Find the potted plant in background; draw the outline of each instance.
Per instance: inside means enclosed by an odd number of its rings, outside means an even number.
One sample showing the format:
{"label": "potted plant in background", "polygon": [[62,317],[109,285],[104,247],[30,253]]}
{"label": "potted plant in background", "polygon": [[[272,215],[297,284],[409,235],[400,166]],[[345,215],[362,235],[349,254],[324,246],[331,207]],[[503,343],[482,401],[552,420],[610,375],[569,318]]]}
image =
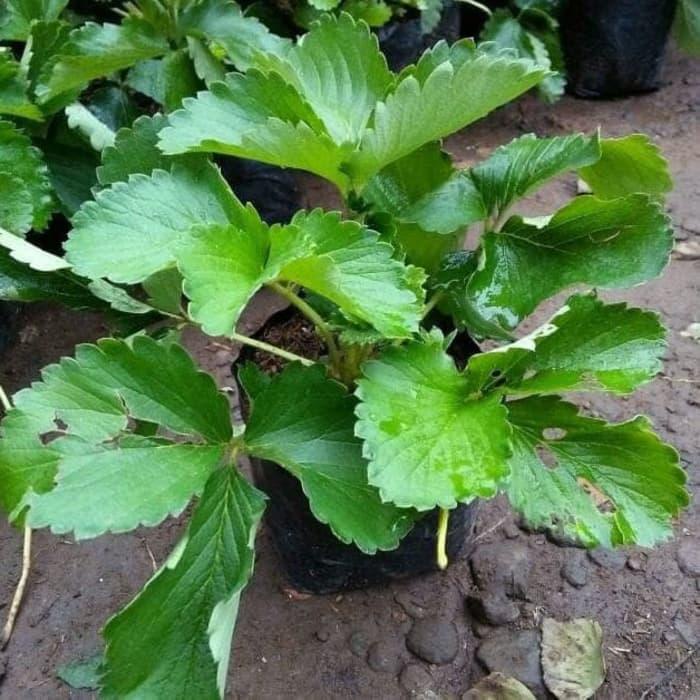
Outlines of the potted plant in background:
{"label": "potted plant in background", "polygon": [[[394,550],[427,515],[435,518],[434,555],[439,567],[447,566],[446,538],[451,514],[460,506],[504,491],[530,524],[561,531],[587,545],[652,544],[671,536],[671,519],[688,501],[677,453],[657,437],[644,417],[617,424],[584,415],[560,394],[583,389],[627,394],[659,372],[664,332],[655,313],[603,302],[592,291],[574,294],[548,322],[524,336],[516,327],[545,300],[572,285],[612,289],[637,284],[660,274],[671,250],[672,231],[660,204],[670,184],[664,160],[644,136],[600,140],[599,135],[516,139],[473,168],[456,171],[439,141],[532,87],[547,74],[532,62],[467,41],[439,45],[398,76],[389,71],[367,26],[344,15],[324,19],[282,57],[262,54],[246,75],[232,74],[170,116],[166,128],[127,132],[103,157],[114,182],[75,214],[64,261],[21,244],[14,248],[29,274],[66,265],[81,279],[112,284],[131,305],[166,311],[158,329],[190,323],[281,360],[281,365],[246,363],[238,374],[250,402],[245,426],[232,425],[228,401],[171,335],[157,341],[146,332],[128,340],[104,339],[45,369],[41,381],[19,393],[3,424],[0,445],[0,498],[13,523],[73,533],[78,539],[155,524],[197,499],[186,534],[141,593],[106,625],[101,687],[106,698],[132,694],[207,697],[223,693],[240,594],[253,572],[254,536],[267,499],[237,469],[242,454],[274,463],[289,473],[309,504],[299,517],[319,520],[341,542],[371,553]],[[339,187],[352,219],[319,210],[299,212],[289,224],[270,226],[234,196],[206,155],[214,151],[315,172]],[[307,355],[237,332],[238,319],[252,296],[264,286],[288,300],[314,338]],[[568,169],[577,171],[593,189],[548,217],[510,216],[513,203]],[[461,250],[469,225],[483,232],[476,248]],[[490,350],[471,343],[489,337],[499,344]],[[309,543],[309,566],[317,553]]]}

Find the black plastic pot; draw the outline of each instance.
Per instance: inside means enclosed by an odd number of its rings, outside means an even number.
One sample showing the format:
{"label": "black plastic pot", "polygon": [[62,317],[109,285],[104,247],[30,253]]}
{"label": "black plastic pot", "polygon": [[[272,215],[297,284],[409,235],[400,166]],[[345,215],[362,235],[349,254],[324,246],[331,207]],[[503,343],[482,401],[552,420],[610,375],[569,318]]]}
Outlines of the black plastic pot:
{"label": "black plastic pot", "polygon": [[443,8],[440,20],[434,30],[427,34],[423,33],[420,16],[417,12],[408,14],[404,18],[391,21],[375,30],[379,40],[381,50],[385,55],[391,69],[397,71],[415,62],[426,49],[443,39],[449,43],[455,42],[460,36],[460,9],[457,2],[446,2]]}
{"label": "black plastic pot", "polygon": [[[277,464],[266,460],[251,458],[254,483],[270,497],[265,514],[265,521],[284,569],[287,581],[295,590],[324,594],[368,587],[436,571],[436,550],[437,510],[426,514],[414,527],[395,550],[369,555],[363,553],[354,546],[344,544],[334,536],[329,528],[314,517],[298,480]],[[457,558],[471,539],[478,504],[459,505],[450,514],[446,546],[448,557],[451,562]],[[266,326],[282,322],[297,312],[287,309],[272,317]],[[248,407],[243,389],[239,387],[243,417],[247,419]],[[244,348],[239,358],[243,362],[253,357],[248,348]],[[465,352],[468,345],[465,341],[456,344],[460,353]]]}
{"label": "black plastic pot", "polygon": [[222,155],[216,159],[224,177],[241,202],[251,202],[266,223],[287,223],[301,207],[301,193],[297,184],[294,171],[255,161]]}
{"label": "black plastic pot", "polygon": [[564,6],[561,18],[562,41],[566,64],[568,90],[577,96],[589,98],[615,97],[652,91],[658,88],[665,47],[675,10],[677,0],[569,0]]}

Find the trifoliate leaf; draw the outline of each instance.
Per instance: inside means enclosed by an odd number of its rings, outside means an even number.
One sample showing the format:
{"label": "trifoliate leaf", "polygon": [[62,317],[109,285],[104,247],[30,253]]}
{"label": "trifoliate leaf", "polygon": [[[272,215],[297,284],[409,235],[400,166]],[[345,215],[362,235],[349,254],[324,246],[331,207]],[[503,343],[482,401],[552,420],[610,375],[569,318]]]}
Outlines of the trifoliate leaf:
{"label": "trifoliate leaf", "polygon": [[481,261],[477,270],[468,281],[467,294],[482,317],[506,329],[512,329],[545,299],[574,284],[583,284],[605,288],[621,288],[636,285],[657,276],[666,264],[672,247],[673,235],[668,219],[658,205],[646,195],[630,195],[616,200],[600,200],[591,196],[579,197],[556,213],[546,225],[539,227],[529,224],[519,217],[511,217],[499,233],[487,233],[482,239]]}
{"label": "trifoliate leaf", "polygon": [[[187,473],[193,463],[210,458],[209,467],[214,468],[218,460],[219,443],[226,443],[231,435],[228,403],[209,376],[197,371],[190,357],[177,345],[161,345],[147,337],[136,337],[131,347],[123,341],[104,340],[96,345],[82,345],[77,348],[75,359],[67,358],[44,369],[41,381],[15,395],[15,408],[9,412],[2,425],[3,438],[0,442],[0,475],[3,485],[0,502],[10,514],[31,489],[31,505],[38,503],[51,488],[57,471],[61,492],[84,476],[85,499],[90,481],[100,482],[98,476],[106,479],[121,466],[125,489],[135,477],[130,471],[127,449],[135,447],[126,433],[130,419],[155,423],[173,433],[213,443],[216,449],[197,443],[190,444],[193,451],[201,446],[203,458],[189,455],[181,460],[179,469]],[[151,481],[153,492],[131,490],[134,502],[124,502],[124,512],[116,514],[124,527],[130,516],[134,528],[144,516],[150,522],[155,518],[147,502],[152,498],[156,500],[163,481]],[[77,532],[95,534],[112,526],[111,509],[95,505],[78,511],[73,501],[76,521],[73,525]],[[142,454],[138,470],[157,467],[155,457],[166,443],[159,441],[150,445],[150,455]],[[172,495],[178,509],[204,484],[201,479],[198,485],[190,484]],[[41,523],[61,526],[65,516],[58,508],[55,517],[44,508]],[[88,470],[88,457],[110,466],[104,470]],[[172,465],[173,479],[186,479]],[[163,506],[162,518],[169,513],[173,503]],[[207,478],[200,468],[200,477]],[[69,485],[61,484],[66,477]]]}
{"label": "trifoliate leaf", "polygon": [[29,138],[8,121],[0,121],[0,174],[19,183],[20,187],[9,182],[3,189],[3,210],[12,204],[14,197],[21,197],[23,202],[28,196],[29,210],[29,226],[11,226],[6,219],[0,219],[0,225],[15,234],[26,233],[31,227],[40,232],[47,224],[53,208],[52,190],[47,167],[39,150],[33,146]]}
{"label": "trifoliate leaf", "polygon": [[587,137],[581,134],[549,138],[538,138],[528,133],[495,150],[492,155],[469,172],[471,179],[481,195],[487,215],[496,218],[503,215],[513,203],[539,187],[550,179],[568,170],[574,170],[599,161],[601,151],[597,135]]}
{"label": "trifoliate leaf", "polygon": [[62,46],[59,54],[46,64],[36,87],[37,97],[40,103],[45,103],[57,96],[83,87],[92,80],[131,66],[141,61],[161,55],[168,51],[167,41],[156,33],[147,23],[130,16],[119,25],[87,23],[73,30],[68,41]]}
{"label": "trifoliate leaf", "polygon": [[513,450],[511,478],[506,490],[513,505],[532,527],[545,527],[578,540],[588,546],[607,546],[631,544],[650,546],[671,536],[671,520],[688,502],[688,495],[684,487],[685,477],[675,450],[660,440],[645,417],[638,417],[625,423],[609,424],[604,421],[579,415],[576,407],[556,397],[533,397],[508,403],[509,421],[513,428]]}
{"label": "trifoliate leaf", "polygon": [[503,479],[508,476],[509,432],[505,409],[497,396],[478,397],[470,394],[468,379],[457,370],[453,361],[444,351],[442,335],[434,333],[423,341],[385,350],[378,359],[365,363],[356,393],[358,397],[356,434],[364,440],[364,455],[369,461],[369,482],[380,489],[382,499],[401,506],[427,510],[437,506],[450,508],[459,503],[493,495]]}
{"label": "trifoliate leaf", "polygon": [[[387,337],[407,338],[417,331],[422,309],[422,299],[416,295],[422,281],[418,270],[406,266],[392,257],[393,251],[390,245],[379,241],[376,233],[352,221],[343,221],[338,214],[315,210],[309,213],[302,212],[296,215],[289,226],[276,236],[274,230],[270,260],[285,259],[279,274],[280,279],[296,283],[334,302],[348,318],[368,323]],[[292,261],[285,251],[297,237],[308,240],[308,248],[299,251]]]}
{"label": "trifoliate leaf", "polygon": [[261,54],[283,56],[292,44],[289,40],[272,34],[262,22],[253,16],[245,16],[236,3],[229,0],[205,0],[192,6],[182,13],[178,20],[178,27],[180,31],[196,39],[215,42],[224,49],[228,57],[238,70],[244,71],[255,64],[256,54]]}
{"label": "trifoliate leaf", "polygon": [[629,307],[624,303],[605,304],[592,295],[576,295],[569,298],[565,306],[544,325],[514,343],[489,352],[474,355],[469,359],[468,372],[476,391],[491,386],[509,394],[541,394],[577,390],[603,390],[618,393],[629,393],[655,376],[661,369],[661,357],[665,349],[664,330],[656,314]]}
{"label": "trifoliate leaf", "polygon": [[293,363],[256,391],[252,401],[252,409],[244,437],[247,449],[255,456],[278,463],[299,479],[315,517],[328,525],[337,537],[344,542],[356,544],[362,551],[372,554],[379,550],[393,549],[410,529],[417,513],[380,502],[379,491],[367,482],[367,462],[363,459],[361,442],[353,435],[355,400],[342,385],[326,377],[325,370],[321,366],[305,367]]}
{"label": "trifoliate leaf", "polygon": [[199,93],[197,99],[185,99],[183,108],[169,116],[169,126],[161,131],[159,146],[166,154],[176,154],[188,151],[211,151],[253,159],[286,167],[293,167],[313,172],[345,188],[347,184],[347,176],[340,171],[343,153],[330,139],[319,119],[294,88],[275,73],[264,75],[255,70],[245,75],[229,74],[224,83],[213,83],[210,92]]}
{"label": "trifoliate leaf", "polygon": [[200,224],[245,221],[248,226],[255,216],[238,202],[213,165],[203,164],[200,169],[188,168],[176,164],[170,172],[156,170],[150,177],[140,174],[132,175],[127,183],[118,182],[97,195],[95,201],[85,203],[73,220],[74,227],[65,246],[66,256],[77,273],[92,279],[105,278],[117,283],[136,283],[175,263],[175,250],[183,233]]}
{"label": "trifoliate leaf", "polygon": [[515,59],[508,53],[491,53],[466,48],[462,52],[452,51],[451,59],[441,63],[429,71],[419,66],[415,73],[408,72],[382,102],[376,107],[371,128],[367,129],[361,140],[359,152],[351,165],[358,181],[366,180],[388,164],[410,153],[428,142],[441,139],[477,120],[531,88],[546,75],[546,71],[529,61]]}
{"label": "trifoliate leaf", "polygon": [[541,657],[544,681],[547,687],[558,700],[587,700],[593,697],[606,678],[605,665],[603,654],[603,631],[599,623],[595,620],[583,618],[560,622],[552,618],[544,618],[542,625],[542,650]]}
{"label": "trifoliate leaf", "polygon": [[214,471],[208,481],[183,540],[165,564],[131,603],[108,622],[104,630],[106,646],[102,693],[104,698],[144,697],[195,698],[215,698],[224,696],[232,635],[241,591],[251,577],[254,563],[254,538],[265,504],[264,496],[246,482],[231,465]]}
{"label": "trifoliate leaf", "polygon": [[287,53],[283,75],[292,83],[321,120],[334,143],[356,143],[364,130],[377,102],[383,98],[394,80],[387,66],[386,60],[379,50],[377,39],[364,23],[357,23],[347,14],[343,13],[338,18],[325,14],[308,34],[302,36],[298,43]]}
{"label": "trifoliate leaf", "polygon": [[589,185],[596,196],[603,199],[612,199],[634,193],[644,193],[652,195],[662,196],[671,190],[673,186],[666,159],[662,156],[659,148],[645,134],[634,134],[621,138],[600,140],[601,159],[579,170],[580,177]]}
{"label": "trifoliate leaf", "polygon": [[19,63],[15,61],[9,48],[0,47],[0,114],[9,115],[39,121],[43,119],[43,115],[41,111],[31,100],[28,94],[29,88],[29,83],[23,74]]}
{"label": "trifoliate leaf", "polygon": [[0,9],[0,40],[24,41],[29,37],[32,22],[36,20],[56,20],[69,1],[67,0],[4,0],[3,5]]}

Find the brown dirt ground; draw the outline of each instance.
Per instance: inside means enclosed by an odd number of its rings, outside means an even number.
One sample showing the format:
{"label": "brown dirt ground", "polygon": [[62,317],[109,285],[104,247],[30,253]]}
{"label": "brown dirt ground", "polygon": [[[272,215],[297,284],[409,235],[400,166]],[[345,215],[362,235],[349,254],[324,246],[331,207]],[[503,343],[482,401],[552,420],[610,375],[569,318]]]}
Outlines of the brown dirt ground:
{"label": "brown dirt ground", "polygon": [[[395,599],[405,595],[427,610],[453,618],[459,629],[463,649],[449,666],[424,667],[432,676],[437,697],[457,697],[484,673],[472,657],[476,642],[462,603],[472,584],[466,561],[456,562],[447,572],[388,587],[335,596],[300,599],[287,594],[264,528],[254,580],[244,596],[230,665],[229,698],[332,698],[336,697],[403,698],[395,673],[377,673],[349,650],[348,639],[355,630],[399,646],[404,661],[411,659],[402,642],[411,620]],[[55,679],[55,666],[93,653],[99,646],[99,629],[110,614],[126,603],[152,573],[153,561],[162,563],[182,529],[182,522],[173,519],[157,528],[75,544],[70,538],[57,538],[40,531],[35,537],[34,565],[26,601],[5,657],[6,671],[0,682],[0,696],[8,699],[90,697],[90,692],[72,691]],[[671,633],[677,612],[700,627],[700,584],[681,574],[674,557],[682,537],[700,537],[700,510],[696,500],[678,522],[676,540],[648,553],[643,570],[593,568],[591,580],[581,591],[562,581],[559,570],[568,551],[535,534],[518,536],[528,544],[534,567],[519,627],[535,626],[542,614],[562,619],[589,615],[602,623],[608,677],[597,698],[636,699],[687,654],[689,646]],[[496,146],[524,132],[552,135],[601,127],[606,136],[641,131],[652,135],[669,158],[677,186],[669,201],[679,237],[700,241],[700,73],[697,62],[673,55],[667,62],[665,87],[657,93],[621,101],[587,102],[566,98],[551,109],[528,96],[451,139],[447,146],[461,162],[482,158]],[[662,435],[676,445],[688,470],[690,488],[698,492],[700,475],[695,457],[700,451],[700,414],[697,390],[700,345],[678,333],[698,318],[700,261],[674,259],[662,279],[614,297],[659,309],[670,331],[665,375],[627,400],[605,397],[582,397],[583,403],[617,421],[643,412],[649,415]],[[70,351],[76,342],[92,340],[104,332],[99,318],[78,316],[43,305],[27,308],[19,342],[4,359],[0,380],[12,392],[36,378],[40,367]],[[0,522],[0,613],[4,616],[18,573],[21,537]],[[697,654],[648,697],[688,700],[700,697],[700,661]],[[228,368],[231,350],[199,338],[191,343],[203,365],[215,373],[223,386],[234,386]],[[548,213],[575,193],[575,179],[567,178],[539,193],[527,207],[532,213]],[[492,527],[510,516],[506,506],[498,500],[482,507],[479,524],[483,542],[503,540],[503,527]],[[309,198],[332,204],[322,187],[311,185]],[[257,306],[257,324],[270,306]]]}

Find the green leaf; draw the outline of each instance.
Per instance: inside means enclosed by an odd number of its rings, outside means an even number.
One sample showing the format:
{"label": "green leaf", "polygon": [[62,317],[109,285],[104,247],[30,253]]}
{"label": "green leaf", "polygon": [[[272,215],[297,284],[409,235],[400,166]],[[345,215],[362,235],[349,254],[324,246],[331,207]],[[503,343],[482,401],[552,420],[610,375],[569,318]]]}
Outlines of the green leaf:
{"label": "green leaf", "polygon": [[127,76],[127,84],[133,89],[149,97],[163,106],[167,112],[179,108],[184,98],[194,95],[201,84],[196,74],[194,65],[187,50],[181,49],[176,51],[170,51],[161,59],[151,59],[137,63],[129,72]]}
{"label": "green leaf", "polygon": [[40,103],[45,103],[57,96],[83,87],[92,80],[132,66],[140,61],[161,55],[168,51],[168,43],[146,23],[133,17],[128,17],[120,25],[87,23],[72,31],[69,40],[62,46],[59,54],[46,64],[36,88],[37,97]]}
{"label": "green leaf", "polygon": [[[223,460],[225,445],[206,446],[171,443],[162,444],[160,440],[133,437],[113,446],[72,445],[60,459],[53,489],[43,494],[31,494],[21,503],[30,507],[27,524],[34,528],[49,526],[54,533],[73,532],[76,539],[92,538],[107,532],[117,533],[129,531],[140,525],[151,526],[159,524],[168,515],[179,515],[195,493],[200,492],[209,475]],[[78,454],[70,454],[71,449],[79,450]]]}
{"label": "green leaf", "polygon": [[679,46],[684,50],[692,54],[696,54],[700,53],[700,4],[699,0],[679,0],[676,11],[673,28],[674,37]]}
{"label": "green leaf", "polygon": [[361,139],[359,152],[351,164],[357,180],[365,181],[388,164],[401,158],[427,143],[452,134],[530,89],[546,75],[545,71],[530,61],[514,59],[507,53],[493,53],[471,48],[468,43],[461,42],[453,47],[448,60],[432,66],[430,58],[412,72],[408,71],[383,101],[376,106],[371,128],[367,129]]}
{"label": "green leaf", "polygon": [[181,275],[176,268],[167,268],[145,279],[142,285],[149,297],[147,302],[154,308],[173,314],[181,314],[181,309],[183,280]]}
{"label": "green leaf", "polygon": [[323,123],[333,142],[339,145],[345,143],[356,143],[363,132],[378,101],[382,99],[393,82],[393,77],[387,66],[386,60],[379,50],[377,40],[364,23],[356,23],[348,14],[344,13],[337,17],[323,15],[312,31],[302,37],[286,56],[284,77],[293,84]]}
{"label": "green leaf", "polygon": [[177,21],[179,30],[191,37],[209,42],[213,41],[224,49],[228,57],[238,70],[245,71],[253,65],[258,53],[269,55],[283,56],[292,44],[289,40],[272,34],[256,17],[244,15],[238,5],[230,0],[203,0],[183,12]]}
{"label": "green leaf", "polygon": [[601,149],[597,135],[587,137],[581,134],[549,138],[538,138],[528,133],[495,150],[492,155],[469,172],[470,177],[482,197],[487,216],[498,218],[504,214],[511,205],[559,174],[596,163],[600,159]]}
{"label": "green leaf", "polygon": [[494,495],[499,485],[508,476],[509,432],[505,409],[497,395],[480,398],[470,395],[468,379],[457,370],[452,359],[443,351],[443,337],[434,332],[423,341],[385,350],[378,358],[363,365],[364,378],[359,381],[356,434],[364,440],[364,455],[369,461],[369,482],[380,489],[382,499],[401,506],[427,510],[436,507],[453,508],[457,503]]}
{"label": "green leaf", "polygon": [[489,352],[473,355],[468,363],[468,374],[472,379],[475,391],[491,385],[508,394],[541,394],[577,390],[601,390],[624,394],[651,380],[661,369],[661,357],[665,349],[665,333],[657,314],[628,307],[625,303],[605,304],[590,294],[571,296],[563,307],[544,325],[514,343]]}
{"label": "green leaf", "polygon": [[72,220],[74,227],[65,246],[66,256],[78,274],[92,279],[105,278],[117,283],[139,283],[155,272],[174,265],[176,248],[182,235],[196,225],[210,223],[249,222],[253,215],[238,202],[213,165],[204,163],[201,168],[187,168],[175,163],[171,172],[156,170],[150,177],[140,174],[132,175],[127,183],[118,182],[98,194],[94,202],[86,202]]}
{"label": "green leaf", "polygon": [[596,196],[603,199],[613,199],[634,193],[644,193],[652,195],[662,196],[674,188],[668,169],[668,164],[658,148],[645,134],[633,134],[622,138],[601,140],[601,159],[580,169],[580,177],[589,185]]}
{"label": "green leaf", "polygon": [[[14,233],[24,233],[31,228],[42,230],[47,224],[53,209],[52,190],[47,168],[40,151],[32,145],[31,140],[11,123],[6,121],[0,121],[0,172],[5,178],[10,177],[21,184],[20,191],[25,191],[29,206],[29,226],[14,227],[0,219],[0,226],[7,228]],[[3,208],[12,201],[11,192],[18,192],[17,186],[7,182],[7,189],[3,188]]]}
{"label": "green leaf", "polygon": [[216,698],[224,695],[232,635],[241,591],[251,577],[254,563],[253,542],[264,507],[264,496],[245,481],[235,469],[229,467],[216,470],[209,479],[183,540],[165,564],[140,593],[126,608],[108,622],[104,630],[106,646],[102,693],[105,698],[143,697],[194,698]]}
{"label": "green leaf", "polygon": [[31,101],[28,95],[29,85],[19,63],[15,61],[9,48],[0,47],[0,114],[24,118],[40,122],[43,118],[41,110]]}
{"label": "green leaf", "polygon": [[22,180],[5,172],[0,172],[0,191],[2,191],[2,198],[0,202],[0,225],[16,235],[22,235],[31,229],[32,224],[33,206],[31,193]]}
{"label": "green leaf", "polygon": [[[315,210],[309,213],[300,211],[278,237],[273,235],[271,259],[285,256],[285,249],[301,236],[308,241],[307,249],[282,266],[278,278],[296,283],[336,303],[349,319],[367,322],[387,337],[407,338],[417,331],[422,311],[422,277],[418,271],[394,259],[391,246],[379,241],[376,233],[352,221],[342,221],[339,214]],[[415,290],[420,289],[420,298]]]}
{"label": "green leaf", "polygon": [[684,486],[685,474],[680,467],[676,450],[659,440],[646,417],[637,417],[625,423],[609,424],[604,421],[579,415],[576,407],[556,397],[532,397],[507,404],[510,422],[513,428],[512,476],[506,491],[512,504],[531,526],[548,528],[578,540],[587,546],[637,544],[641,546],[651,546],[668,538],[672,532],[671,520],[689,500]]}
{"label": "green leaf", "polygon": [[379,550],[394,549],[413,524],[416,514],[381,502],[378,490],[367,483],[367,463],[362,456],[362,444],[353,434],[355,399],[338,383],[328,378],[321,366],[305,367],[295,363],[263,385],[256,384],[251,411],[244,438],[247,449],[255,456],[278,463],[299,479],[315,518],[328,525],[336,536],[344,542],[356,544],[362,551],[372,554]]}
{"label": "green leaf", "polygon": [[204,41],[190,36],[187,40],[188,51],[192,60],[196,75],[209,87],[212,83],[224,80],[225,74],[225,70],[220,60],[213,54]]}
{"label": "green leaf", "polygon": [[[15,395],[15,407],[2,422],[3,438],[0,442],[0,478],[3,482],[0,503],[11,514],[28,492],[34,491],[32,505],[38,503],[52,487],[58,470],[59,485],[67,477],[69,486],[84,475],[86,495],[90,481],[100,476],[99,470],[78,469],[77,463],[84,457],[114,461],[103,477],[107,479],[116,462],[128,457],[123,450],[134,445],[125,433],[131,419],[156,423],[170,432],[219,445],[228,441],[231,435],[228,401],[217,390],[211,377],[197,371],[190,357],[177,344],[161,345],[143,335],[135,338],[131,347],[123,341],[104,340],[96,345],[78,345],[75,359],[67,358],[44,369],[41,381]],[[96,533],[95,519],[101,519],[104,530],[112,525],[110,510],[103,505],[97,510],[88,507],[82,512],[74,508],[76,517],[85,519],[75,523],[76,530]],[[134,498],[133,527],[138,524],[149,497],[130,488]],[[60,525],[64,517],[59,508],[56,512],[57,521],[45,510],[40,522]],[[138,469],[151,462],[163,443],[151,444],[150,458],[143,457]],[[214,461],[214,451],[207,446],[193,443],[192,449],[199,448]],[[180,461],[180,470],[188,472],[194,457]],[[155,498],[160,484],[153,481],[151,495]],[[122,479],[130,472],[125,462]],[[130,476],[124,486],[125,490],[134,477]]]}
{"label": "green leaf", "polygon": [[29,37],[32,22],[36,20],[56,20],[68,3],[68,0],[4,0],[3,5],[0,9],[0,40],[23,41]]}
{"label": "green leaf", "polygon": [[103,660],[103,655],[101,652],[89,657],[61,665],[56,670],[57,677],[73,688],[80,689],[97,690],[99,687],[101,667]]}
{"label": "green leaf", "polygon": [[519,217],[510,218],[500,233],[487,233],[482,239],[481,261],[477,270],[468,281],[467,293],[482,317],[507,329],[512,329],[545,299],[576,283],[605,288],[622,288],[639,284],[658,275],[666,264],[672,247],[673,235],[668,219],[658,205],[646,195],[630,195],[616,200],[600,200],[590,196],[579,197],[557,212],[546,225],[540,228],[527,223]]}
{"label": "green leaf", "polygon": [[348,318],[368,322],[387,337],[409,337],[418,327],[422,305],[416,294],[412,269],[392,258],[392,247],[379,241],[376,233],[353,221],[342,221],[338,214],[316,210],[310,213],[300,212],[289,225],[270,229],[259,223],[243,227],[213,225],[192,230],[183,238],[177,253],[178,266],[185,280],[184,293],[191,299],[190,314],[211,335],[231,334],[246,303],[262,285],[274,281],[293,282],[334,302]]}
{"label": "green leaf", "polygon": [[392,8],[383,0],[344,0],[343,5],[343,12],[347,12],[357,21],[363,20],[367,25],[373,28],[380,27],[387,23],[392,17]]}
{"label": "green leaf", "polygon": [[169,116],[169,126],[161,131],[159,146],[166,154],[177,154],[189,151],[217,152],[310,171],[322,176],[344,188],[347,184],[347,176],[340,171],[343,153],[332,142],[319,119],[294,88],[275,72],[265,75],[251,70],[247,75],[229,74],[223,83],[214,83],[209,92],[199,93],[197,99],[185,99],[183,108]]}

